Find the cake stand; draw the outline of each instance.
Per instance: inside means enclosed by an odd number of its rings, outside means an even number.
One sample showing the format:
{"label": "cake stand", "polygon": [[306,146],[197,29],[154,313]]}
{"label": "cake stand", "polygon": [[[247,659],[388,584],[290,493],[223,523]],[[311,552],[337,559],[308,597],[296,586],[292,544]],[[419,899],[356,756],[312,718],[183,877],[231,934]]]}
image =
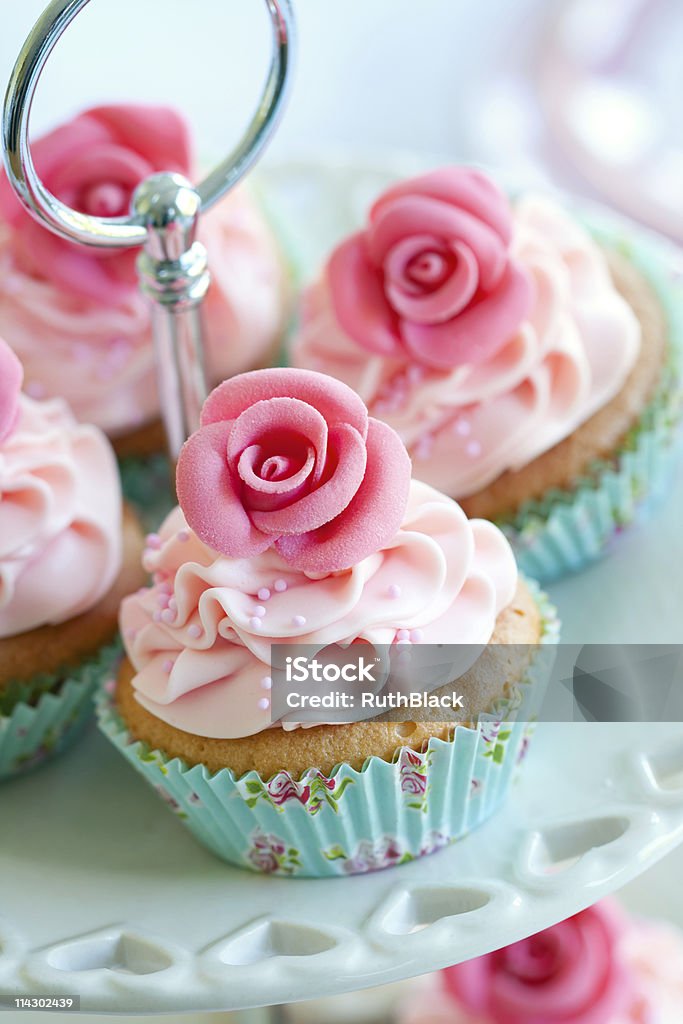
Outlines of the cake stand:
{"label": "cake stand", "polygon": [[[487,952],[549,926],[626,884],[683,840],[683,728],[678,724],[542,724],[539,728],[524,773],[504,809],[479,830],[442,852],[401,867],[369,875],[327,880],[277,879],[230,868],[200,847],[95,729],[56,763],[0,788],[0,995],[79,994],[83,1010],[128,1013],[243,1009],[336,994],[411,977]],[[651,529],[635,527],[624,535],[611,557],[549,589],[564,622],[563,638],[569,642],[672,642],[679,634],[680,595],[672,587],[671,553],[677,548],[683,476]],[[392,163],[390,171],[345,167],[335,162],[290,166],[262,175],[261,187],[283,232],[297,242],[295,258],[304,276],[338,233],[349,228],[388,177],[413,167]]]}

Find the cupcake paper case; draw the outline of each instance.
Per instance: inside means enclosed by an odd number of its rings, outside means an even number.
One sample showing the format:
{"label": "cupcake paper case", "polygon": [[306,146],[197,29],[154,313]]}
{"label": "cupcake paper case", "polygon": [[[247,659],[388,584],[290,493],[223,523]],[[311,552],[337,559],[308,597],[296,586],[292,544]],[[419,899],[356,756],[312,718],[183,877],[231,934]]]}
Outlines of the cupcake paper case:
{"label": "cupcake paper case", "polygon": [[39,403],[21,394],[22,367],[7,345],[0,341],[0,779],[8,778],[37,765],[69,744],[91,712],[93,692],[121,655],[116,643],[118,605],[122,597],[145,580],[138,563],[143,540],[134,515],[123,510],[116,461],[105,437],[95,428],[78,425],[65,405],[57,400]]}
{"label": "cupcake paper case", "polygon": [[451,167],[392,187],[373,206],[366,229],[344,241],[332,254],[320,278],[306,293],[302,321],[292,347],[293,363],[328,372],[355,388],[371,410],[398,430],[414,459],[414,474],[457,498],[470,516],[484,516],[498,523],[512,542],[522,570],[549,580],[594,558],[661,488],[671,468],[681,409],[681,288],[671,247],[641,231],[590,215],[586,228],[550,200],[524,195],[512,207],[483,173]]}
{"label": "cupcake paper case", "polygon": [[419,980],[396,1013],[397,1024],[558,1024],[673,1024],[679,1021],[683,994],[683,936],[670,925],[629,917],[614,901],[604,901],[542,932],[490,954],[456,966]]}
{"label": "cupcake paper case", "polygon": [[[540,695],[558,622],[541,593],[520,581],[506,540],[492,524],[468,521],[456,504],[425,485],[410,482],[407,456],[395,433],[370,418],[350,389],[318,374],[291,370],[248,374],[222,385],[206,402],[201,428],[184,449],[177,471],[180,505],[152,538],[144,559],[154,585],[124,602],[120,619],[129,660],[97,700],[101,728],[203,844],[233,864],[269,873],[321,877],[371,871],[430,853],[477,826],[500,806],[528,746],[534,700]],[[270,647],[273,642],[314,644],[318,651],[334,643],[411,644],[439,641],[530,645],[523,660],[507,678],[473,670],[458,680],[471,695],[479,726],[441,722],[388,723],[375,720],[304,728],[289,720],[270,721]]]}

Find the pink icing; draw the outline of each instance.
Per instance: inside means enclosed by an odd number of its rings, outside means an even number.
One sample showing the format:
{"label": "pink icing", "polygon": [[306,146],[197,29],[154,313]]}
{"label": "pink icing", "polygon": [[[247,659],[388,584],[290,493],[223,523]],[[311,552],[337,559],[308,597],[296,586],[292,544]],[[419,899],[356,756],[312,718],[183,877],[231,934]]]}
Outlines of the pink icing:
{"label": "pink icing", "polygon": [[391,644],[401,628],[423,643],[486,644],[492,635],[497,615],[513,598],[518,574],[510,548],[500,531],[487,521],[469,521],[456,503],[423,484],[412,482],[401,528],[377,550],[340,573],[310,574],[292,567],[273,546],[247,559],[219,556],[190,529],[179,507],[172,512],[146,552],[145,567],[154,574],[155,585],[124,600],[121,611],[121,627],[127,652],[136,672],[133,682],[139,703],[165,722],[199,736],[233,738],[254,734],[271,726],[271,712],[264,698],[270,674],[270,644],[293,642],[324,646],[362,641],[372,644]]}
{"label": "pink icing", "polygon": [[[0,225],[0,333],[10,340],[25,367],[27,392],[35,397],[64,396],[81,422],[92,422],[116,437],[153,419],[159,412],[148,303],[135,286],[134,253],[98,254],[96,250],[78,248],[56,240],[23,212],[3,178],[0,182],[0,206],[5,222]],[[280,332],[285,301],[284,274],[271,233],[248,193],[240,188],[203,218],[199,235],[211,254],[212,283],[204,306],[207,366],[212,380],[222,380],[263,360]],[[137,107],[98,110],[84,115],[47,137],[50,181],[57,190],[68,178],[71,191],[60,193],[87,208],[111,202],[116,188],[120,199],[124,189],[116,175],[144,162],[146,168],[193,171],[185,123],[171,111]],[[92,135],[101,141],[84,153],[84,141]],[[75,197],[72,178],[81,174],[82,186]],[[72,142],[80,159],[71,159]],[[112,143],[114,128],[122,133]],[[84,184],[95,175],[97,185]]]}
{"label": "pink icing", "polygon": [[19,413],[19,400],[23,377],[23,369],[18,359],[6,343],[0,337],[0,444],[4,441],[16,426]]}
{"label": "pink icing", "polygon": [[347,568],[387,544],[399,528],[407,502],[411,463],[398,436],[384,424],[370,418],[363,403],[348,386],[314,372],[292,369],[273,369],[244,374],[223,383],[209,396],[203,408],[200,428],[186,443],[177,462],[177,489],[179,502],[191,527],[209,547],[233,558],[251,558],[274,546],[288,567],[325,574]]}
{"label": "pink icing", "polygon": [[[544,980],[540,967],[547,956],[548,944],[535,956],[530,939],[516,945],[523,948],[512,959],[523,972],[517,983],[525,987],[529,1017],[512,1017],[530,1024],[540,1020],[545,1024],[583,1024],[597,1020],[610,1024],[678,1024],[683,997],[683,936],[671,926],[625,919],[613,904],[603,902],[585,913],[617,923],[617,930],[608,946],[608,955],[622,974],[624,990],[606,1000],[600,986],[594,989],[595,965],[590,958],[594,947],[579,934],[577,943],[569,942],[566,930],[552,941],[561,953],[558,965],[559,979]],[[476,974],[468,963],[419,980],[402,1006],[398,1015],[398,1024],[496,1024],[511,1019],[501,1010],[475,1008],[472,1003],[487,1001],[486,984],[492,1000],[500,990],[498,972],[488,975],[479,974],[477,982],[464,982],[465,996],[460,992],[461,984],[452,985],[452,979]],[[470,963],[476,965],[492,961],[517,948],[513,946]],[[578,989],[566,991],[570,981],[578,977]],[[585,925],[582,914],[569,921]],[[540,935],[547,940],[556,929],[550,929]],[[576,994],[585,998],[585,1005],[577,1005]],[[605,962],[604,953],[598,957],[600,964]]]}
{"label": "pink icing", "polygon": [[406,355],[427,366],[442,370],[492,359],[516,330],[531,305],[531,289],[525,272],[510,256],[511,216],[507,200],[486,176],[471,168],[453,167],[427,174],[389,189],[372,207],[367,228],[342,243],[329,258],[328,275],[331,303],[342,329],[368,351],[394,357]]}
{"label": "pink icing", "polygon": [[16,429],[0,444],[0,638],[12,636],[46,624],[59,624],[92,608],[110,588],[120,570],[122,538],[120,484],[115,458],[106,438],[95,428],[78,425],[65,404],[58,400],[40,403],[20,395]]}
{"label": "pink icing", "polygon": [[525,318],[497,349],[482,360],[445,369],[430,367],[410,357],[406,350],[372,351],[356,342],[339,317],[330,270],[305,296],[302,325],[293,347],[295,365],[326,371],[354,388],[372,413],[397,430],[413,458],[415,475],[460,499],[482,489],[506,470],[520,468],[570,434],[618,392],[639,354],[640,328],[634,313],[614,288],[604,256],[587,232],[549,200],[529,196],[518,203],[514,210],[510,254],[532,284],[533,303]]}

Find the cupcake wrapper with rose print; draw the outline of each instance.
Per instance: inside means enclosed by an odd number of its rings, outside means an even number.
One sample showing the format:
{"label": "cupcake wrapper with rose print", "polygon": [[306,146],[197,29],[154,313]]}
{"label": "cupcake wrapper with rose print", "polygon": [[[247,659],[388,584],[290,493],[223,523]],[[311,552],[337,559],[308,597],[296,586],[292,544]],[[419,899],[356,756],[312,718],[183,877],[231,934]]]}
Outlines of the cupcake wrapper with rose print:
{"label": "cupcake wrapper with rose print", "polygon": [[162,522],[176,502],[168,458],[163,453],[142,457],[130,456],[120,460],[119,466],[121,474],[123,493],[126,500],[133,504],[139,513],[145,528],[153,530]]}
{"label": "cupcake wrapper with rose print", "polygon": [[672,249],[642,232],[635,237],[597,226],[592,220],[585,225],[605,248],[616,250],[640,270],[653,288],[665,312],[668,328],[669,353],[657,392],[612,459],[596,463],[572,491],[552,491],[539,500],[526,504],[514,518],[497,523],[513,546],[520,570],[545,583],[582,567],[600,556],[627,525],[647,515],[666,490],[679,452],[680,427],[683,411],[683,266],[676,270]]}
{"label": "cupcake wrapper with rose print", "polygon": [[97,655],[78,666],[53,674],[42,674],[27,682],[12,683],[0,696],[0,781],[6,780],[35,768],[68,747],[77,736],[93,712],[92,698],[99,685],[114,673],[121,656],[121,649],[118,642],[100,650]]}
{"label": "cupcake wrapper with rose print", "polygon": [[254,771],[237,779],[228,768],[212,774],[202,764],[191,767],[131,739],[108,691],[97,698],[100,728],[199,840],[221,858],[243,868],[285,876],[326,877],[364,873],[412,860],[449,844],[483,823],[500,807],[528,749],[534,712],[542,700],[560,630],[555,612],[541,592],[533,588],[543,619],[543,639],[524,677],[498,705],[480,718],[479,729],[458,727],[451,742],[432,739],[422,754],[403,747],[392,763],[370,756],[360,772],[343,763],[328,777],[309,769],[298,782],[282,771],[266,782]]}

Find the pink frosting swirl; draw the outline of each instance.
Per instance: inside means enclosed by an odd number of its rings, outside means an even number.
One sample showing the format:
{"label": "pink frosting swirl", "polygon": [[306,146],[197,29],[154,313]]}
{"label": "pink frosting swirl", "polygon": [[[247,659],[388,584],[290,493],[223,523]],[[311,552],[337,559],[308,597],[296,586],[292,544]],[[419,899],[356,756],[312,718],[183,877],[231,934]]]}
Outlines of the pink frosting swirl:
{"label": "pink frosting swirl", "polygon": [[328,267],[331,300],[340,326],[356,341],[370,351],[392,357],[405,352],[424,365],[442,370],[492,359],[518,327],[531,304],[531,288],[523,269],[510,257],[511,217],[507,200],[486,176],[473,169],[453,167],[427,174],[389,189],[372,208],[367,228],[342,243],[331,256]]}
{"label": "pink frosting swirl", "polygon": [[185,443],[177,465],[177,489],[180,505],[196,534],[215,550],[235,558],[249,558],[275,546],[288,566],[310,572],[326,573],[344,569],[377,550],[395,534],[400,525],[407,500],[411,464],[398,436],[383,423],[369,418],[364,404],[345,384],[306,370],[272,369],[245,374],[223,383],[209,396],[202,410],[200,429]]}
{"label": "pink frosting swirl", "polygon": [[0,444],[5,440],[15,427],[19,416],[19,401],[23,377],[23,369],[18,359],[6,343],[0,337]]}
{"label": "pink frosting swirl", "polygon": [[346,382],[362,397],[371,412],[397,430],[413,458],[415,475],[460,499],[481,490],[507,469],[518,469],[565,438],[618,392],[639,355],[641,329],[634,313],[614,287],[604,256],[587,232],[549,200],[529,196],[514,208],[510,254],[532,285],[532,304],[524,319],[504,338],[504,343],[481,360],[443,369],[427,366],[403,348],[381,353],[360,345],[339,316],[340,294],[329,271],[305,295],[302,324],[293,347],[294,364],[324,371]]}
{"label": "pink frosting swirl", "polygon": [[179,507],[171,513],[145,555],[145,566],[155,576],[153,586],[124,600],[121,610],[121,626],[127,653],[135,669],[133,683],[139,703],[161,719],[178,728],[201,736],[231,738],[256,734],[272,725],[263,683],[270,673],[270,644],[292,642],[323,647],[361,642],[378,645],[394,643],[400,630],[419,630],[423,643],[487,644],[500,611],[513,599],[518,576],[512,552],[500,531],[487,521],[469,521],[456,503],[425,485],[413,481],[401,526],[390,540],[346,570],[323,574],[309,574],[293,567],[273,546],[247,559],[224,557],[208,546],[189,527]]}
{"label": "pink frosting swirl", "polygon": [[116,461],[107,440],[96,428],[78,425],[65,404],[58,400],[40,403],[20,395],[16,428],[0,443],[0,638],[12,636],[46,624],[58,624],[91,609],[111,587],[121,567],[122,554],[121,493]]}
{"label": "pink frosting swirl", "polygon": [[[35,222],[19,205],[4,175],[0,178],[0,332],[9,339],[25,367],[27,393],[37,398],[56,396],[65,397],[80,420],[97,424],[115,437],[153,419],[159,412],[148,302],[137,292],[134,251],[107,251],[75,246],[58,239]],[[190,176],[194,170],[187,126],[179,114],[161,107],[117,106],[92,109],[35,143],[34,157],[48,187],[61,198],[84,212],[112,215],[128,212],[133,191],[142,178],[157,170],[176,170]],[[247,192],[238,190],[203,218],[199,236],[211,253],[212,282],[205,306],[207,365],[212,379],[219,380],[260,362],[278,337],[283,317],[285,284],[283,269],[270,231]]]}
{"label": "pink frosting swirl", "polygon": [[496,1024],[551,1024],[571,1021],[575,1024],[608,1024],[628,1006],[631,984],[623,959],[618,952],[618,944],[624,930],[624,923],[610,904],[599,904],[544,931],[489,955],[460,964],[445,971],[443,977],[446,988],[463,1008]]}

